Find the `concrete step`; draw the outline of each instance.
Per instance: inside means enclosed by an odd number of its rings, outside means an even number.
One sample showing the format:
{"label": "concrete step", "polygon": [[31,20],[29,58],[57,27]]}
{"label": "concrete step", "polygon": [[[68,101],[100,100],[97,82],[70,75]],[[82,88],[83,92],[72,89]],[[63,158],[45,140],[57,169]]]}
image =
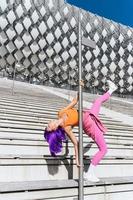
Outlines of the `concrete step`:
{"label": "concrete step", "polygon": [[[0,144],[18,144],[20,143],[24,145],[27,144],[33,144],[46,145],[47,147],[48,143],[45,140],[43,134],[19,134],[18,136],[18,133],[4,133],[4,135],[3,136],[0,132]],[[133,144],[133,139],[132,141],[130,137],[130,139],[125,137],[123,139],[120,135],[119,137],[105,135],[105,139],[107,144],[119,145],[128,146],[132,146]],[[89,143],[93,144],[94,143],[92,139],[85,134],[83,134],[83,139],[84,145],[91,144]],[[71,144],[71,142],[68,137],[68,141],[67,142]],[[78,141],[78,136],[76,133],[75,135],[77,138]],[[35,141],[36,143],[33,142]]]}
{"label": "concrete step", "polygon": [[[56,115],[55,115],[51,113],[47,113],[43,112],[42,114],[37,113],[39,112],[34,113],[29,111],[27,112],[23,111],[7,110],[3,110],[3,112],[2,113],[2,108],[0,112],[1,113],[0,120],[1,123],[7,121],[13,123],[27,124],[31,124],[36,123],[34,124],[40,123],[40,124],[42,123],[46,125],[52,119],[57,119],[57,112]],[[101,120],[103,121],[103,123],[109,128],[115,127],[119,127],[121,128],[125,127],[125,124],[123,124],[120,122],[113,122],[110,120],[106,120],[106,118],[105,118]],[[127,130],[133,130],[133,127],[129,126],[127,126]]]}
{"label": "concrete step", "polygon": [[[9,183],[7,182],[0,184],[0,193],[1,191],[0,198],[2,200],[47,200],[45,199],[54,200],[78,200],[78,181],[76,180],[67,180],[43,181],[39,180],[41,181],[35,181],[13,182]],[[85,182],[84,185],[84,200],[97,200],[95,199],[102,200],[123,200],[127,199],[132,200],[133,190],[133,178],[129,176],[125,177],[104,178],[98,183],[94,184],[89,182]]]}
{"label": "concrete step", "polygon": [[20,101],[16,100],[13,99],[9,101],[9,98],[8,100],[4,99],[6,100],[1,99],[3,100],[0,99],[0,105],[5,106],[14,106],[16,108],[26,108],[31,109],[29,108],[33,109],[34,108],[39,109],[44,108],[44,109],[46,108],[50,110],[52,110],[56,109],[56,110],[67,105],[68,104],[62,103],[62,105],[58,104],[55,101],[52,105],[52,100],[50,103],[48,99],[47,99],[41,103],[39,104],[36,103],[38,102],[30,102],[26,101],[26,98],[24,102],[23,102],[22,98]]}
{"label": "concrete step", "polygon": [[[30,102],[30,105],[28,105],[28,109],[30,106],[32,110],[34,107],[35,106],[36,107],[34,103],[32,107]],[[63,106],[59,106],[59,108],[61,108],[67,105],[68,103],[67,101],[67,104],[63,104]],[[44,101],[43,104],[40,104],[40,109],[44,108],[43,107]],[[54,108],[55,108],[54,105],[50,104],[50,107]],[[26,106],[26,102],[25,104],[22,104],[22,102],[20,102],[20,106],[21,104],[25,106]],[[57,103],[56,105],[56,111],[60,110],[58,109],[57,108]],[[46,107],[46,103],[45,101],[45,105]],[[17,103],[13,104],[13,105],[17,105],[15,104]],[[51,108],[48,109],[50,110]],[[14,101],[14,100],[13,99],[13,101]],[[22,100],[21,99],[21,101],[22,101]],[[11,102],[12,104],[12,101]],[[18,105],[19,107],[19,104]],[[102,115],[101,114],[101,116],[102,116]],[[107,120],[107,117],[106,118]]]}
{"label": "concrete step", "polygon": [[[28,124],[30,126],[40,126],[40,129],[43,125],[43,127],[46,126],[47,126],[47,124],[51,119],[52,118],[47,119],[49,118],[45,119],[46,116],[45,116],[40,119],[40,117],[38,117],[38,119],[36,115],[36,120],[35,119],[33,120],[28,120],[23,118],[23,120],[16,117],[15,118],[11,117],[10,118],[7,114],[7,117],[4,115],[0,117],[0,126],[3,127],[3,123],[4,124],[8,123],[8,127],[10,127],[10,124],[14,124],[15,125],[19,124],[21,127],[21,125],[25,125],[27,128]],[[109,129],[119,130],[123,130],[124,126],[124,124],[117,124],[119,123],[114,124],[110,122],[111,123],[106,122],[102,122],[105,123],[106,127]],[[132,131],[133,131],[133,127],[128,126],[127,128],[128,132],[129,130]]]}
{"label": "concrete step", "polygon": [[[3,104],[3,103],[0,104],[0,108],[4,110],[4,112],[9,109],[10,110],[14,109],[12,110],[22,111],[28,111],[28,112],[32,111],[32,113],[37,112],[39,113],[43,111],[44,112],[49,113],[50,111],[50,114],[56,114],[57,116],[58,111],[67,105],[67,104],[62,106],[62,108],[60,105],[59,109],[57,106],[54,106],[50,104],[50,106],[48,106],[48,105],[44,103],[40,106],[37,106],[33,105],[35,106],[25,104],[24,106],[21,106],[21,104],[15,104],[17,103],[10,104],[6,102],[6,103]],[[115,122],[115,120],[105,117],[103,114],[98,115],[103,119],[108,120]],[[5,107],[5,111],[4,109]]]}
{"label": "concrete step", "polygon": [[[48,113],[49,111],[51,115],[52,114],[56,114],[56,116],[59,110],[60,109],[61,109],[66,106],[65,104],[62,108],[61,106],[58,110],[57,106],[53,106],[47,107],[49,106],[43,103],[42,106],[37,106],[33,105],[35,106],[24,104],[26,105],[22,106],[19,104],[11,104],[7,103],[3,104],[1,102],[0,107],[1,105],[1,109],[5,109],[4,108],[6,109],[3,111],[8,110],[7,108],[16,110],[25,111],[30,111],[34,112],[38,111],[38,112],[43,110],[43,111]],[[103,119],[107,120],[108,121],[114,122],[115,123],[116,121],[110,118],[105,117],[103,114],[99,114],[99,116]],[[121,122],[120,120],[119,122]]]}
{"label": "concrete step", "polygon": [[[10,127],[11,128],[7,127],[0,127],[0,133],[1,133],[0,137],[5,138],[3,137],[7,135],[5,134],[9,134],[10,135],[9,140],[15,133],[19,137],[23,136],[23,134],[26,134],[26,136],[35,138],[36,136],[40,136],[40,135],[42,136],[44,132],[44,127],[42,128],[39,127],[39,129],[25,129]],[[125,131],[117,130],[117,131],[112,129],[111,131],[111,129],[109,130],[104,134],[106,138],[107,137],[115,137],[117,141],[118,137],[119,138],[125,139],[125,136],[128,140],[132,140],[133,136],[132,131],[127,131],[123,130]],[[79,134],[78,133],[78,129],[74,129],[73,131],[77,136],[78,138]],[[88,135],[84,134],[82,135],[86,138],[88,138]]]}
{"label": "concrete step", "polygon": [[[44,122],[50,122],[48,121],[52,118],[48,118],[48,116],[46,119],[45,115],[42,117],[39,116],[39,117],[33,115],[33,113],[31,113],[31,116],[21,115],[23,114],[18,114],[14,113],[10,114],[10,111],[8,114],[8,109],[5,113],[5,109],[3,113],[1,111],[0,119],[4,119],[18,121],[34,122],[39,122],[37,121]],[[114,125],[120,124],[121,122],[116,121],[109,119],[104,118],[106,117],[99,117],[102,118],[103,123],[105,123],[111,125],[111,124]],[[121,126],[125,126],[125,124],[121,124]],[[50,117],[55,118],[53,115]],[[57,117],[57,112],[56,115]],[[49,115],[48,113],[47,117],[48,115]]]}
{"label": "concrete step", "polygon": [[[22,108],[19,106],[18,105],[17,110],[14,110],[14,106],[8,106],[10,105],[6,106],[5,104],[6,109],[3,108],[5,107],[1,105],[1,111],[3,111],[5,113],[13,113],[17,115],[19,114],[21,115],[23,114],[24,116],[27,115],[29,116],[32,115],[37,117],[46,117],[44,115],[47,115],[49,118],[53,117],[55,113],[55,117],[57,116],[57,112],[56,111],[54,112],[51,110],[50,109],[46,111],[47,108],[45,106],[45,111],[42,110],[42,108],[36,109],[33,107],[34,108],[30,107],[30,109],[28,105],[27,109],[25,106],[25,112],[24,110],[23,112],[24,108]],[[108,123],[110,126],[115,125],[122,127],[125,126],[120,122],[114,122],[114,124],[111,120],[107,122],[107,119],[105,117],[101,116],[102,119],[103,117],[102,121],[103,119],[103,122]],[[39,114],[44,114],[43,116],[39,116],[41,115],[38,116],[38,113]],[[129,128],[133,129],[129,126],[128,125],[128,130]],[[7,108],[9,108],[8,110],[7,112]],[[47,113],[51,112],[50,113],[50,114]],[[52,116],[51,115],[52,113]]]}
{"label": "concrete step", "polygon": [[[0,122],[0,127],[3,128],[15,128],[19,129],[32,130],[30,131],[35,130],[39,131],[37,132],[44,130],[47,124],[48,123],[25,123],[21,122],[20,124],[20,122],[5,120],[1,121]],[[125,133],[123,129],[123,127],[119,126],[112,126],[108,125],[106,126],[109,130],[110,132],[111,130],[111,129],[116,132],[123,131],[123,133],[124,135]],[[131,134],[133,129],[131,126],[131,128],[127,128],[127,129],[128,134],[130,130]]]}
{"label": "concrete step", "polygon": [[[48,145],[42,141],[29,141],[15,140],[17,141],[11,140],[1,140],[0,147],[0,154],[5,155],[10,155],[14,154],[18,155],[21,154],[26,155],[30,155],[35,154],[33,155],[41,156],[43,155],[48,156],[50,155]],[[118,143],[116,144],[108,144],[108,151],[107,156],[119,157],[122,158],[130,156],[131,158],[133,155],[133,145],[118,144]],[[92,143],[87,143],[85,144],[84,145],[84,155],[88,155],[90,156],[94,155],[97,151],[97,146]],[[73,145],[72,143],[66,144],[68,143],[64,144],[64,145],[62,153],[59,155],[64,156],[68,155],[70,156],[74,155],[74,150]]]}
{"label": "concrete step", "polygon": [[[46,143],[44,139],[43,132],[38,134],[37,132],[37,134],[33,133],[35,134],[29,133],[31,134],[27,133],[20,133],[16,132],[18,133],[10,132],[4,132],[4,135],[3,132],[0,132],[0,140],[9,140],[16,141],[14,140],[19,141],[17,140],[24,141],[42,141],[44,145],[44,143]],[[108,145],[108,143],[117,144],[121,144],[126,145],[128,146],[133,145],[133,135],[131,139],[131,137],[122,136],[118,135],[120,136],[115,136],[106,134],[105,136],[104,136]],[[89,137],[85,134],[83,134],[83,139],[84,143],[91,143],[89,142],[93,143],[93,142],[90,137]],[[78,134],[75,133],[75,134],[78,140]],[[69,143],[69,140],[68,141]]]}
{"label": "concrete step", "polygon": [[36,106],[40,106],[44,103],[46,103],[48,105],[55,106],[53,105],[60,106],[60,107],[65,105],[63,104],[68,104],[68,102],[71,102],[55,95],[54,94],[50,96],[50,95],[45,96],[47,95],[44,92],[44,96],[42,98],[38,97],[34,96],[36,97],[31,97],[27,96],[29,95],[25,96],[21,94],[19,96],[17,95],[12,96],[10,95],[4,96],[0,96],[0,101],[4,103],[4,102],[13,103],[13,102],[16,103],[20,103],[21,105],[28,104],[32,105],[36,104]]}
{"label": "concrete step", "polygon": [[[75,163],[75,159],[71,156],[72,157],[63,157],[65,158],[57,157],[56,159],[49,157],[44,157],[33,155],[25,156],[21,155],[17,155],[13,155],[4,157],[0,157],[0,171],[1,169],[0,178],[1,182],[5,182],[5,179],[7,182],[18,181],[28,181],[49,180],[59,180],[66,179],[64,180],[73,179],[77,179],[78,177],[78,170]],[[116,177],[132,176],[133,162],[133,157],[128,158],[124,159],[117,159],[113,157],[105,157],[107,158],[102,160],[102,161],[97,167],[95,171],[96,175],[101,178],[107,177],[113,177],[118,176]],[[87,171],[89,166],[90,160],[91,159],[84,158],[84,170]]]}

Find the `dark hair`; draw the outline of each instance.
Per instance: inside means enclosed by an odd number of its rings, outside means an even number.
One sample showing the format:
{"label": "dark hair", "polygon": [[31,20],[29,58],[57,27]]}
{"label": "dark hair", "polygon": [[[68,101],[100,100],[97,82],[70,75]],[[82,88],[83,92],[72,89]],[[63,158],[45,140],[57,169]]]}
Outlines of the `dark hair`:
{"label": "dark hair", "polygon": [[52,156],[56,156],[56,154],[61,152],[62,150],[62,142],[66,141],[67,139],[66,140],[65,130],[61,127],[60,126],[55,130],[51,131],[47,131],[47,127],[44,132],[44,137],[49,144],[49,149]]}

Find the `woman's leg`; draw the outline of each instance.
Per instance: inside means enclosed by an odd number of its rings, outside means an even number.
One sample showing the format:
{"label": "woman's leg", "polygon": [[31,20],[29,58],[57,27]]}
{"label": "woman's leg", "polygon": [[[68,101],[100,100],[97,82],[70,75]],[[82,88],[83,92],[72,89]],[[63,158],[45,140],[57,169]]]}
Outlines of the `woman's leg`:
{"label": "woman's leg", "polygon": [[107,146],[103,136],[103,133],[99,130],[98,129],[95,135],[95,139],[92,135],[92,138],[95,142],[97,145],[99,149],[99,150],[93,157],[91,161],[90,166],[87,173],[84,173],[84,178],[89,181],[94,182],[98,182],[99,180],[100,179],[96,177],[95,173],[95,169],[98,164],[102,159],[107,152]]}
{"label": "woman's leg", "polygon": [[106,92],[105,94],[97,98],[94,102],[90,110],[90,112],[94,114],[96,116],[98,116],[100,110],[101,104],[108,100],[110,97],[110,96],[109,92]]}
{"label": "woman's leg", "polygon": [[93,157],[91,161],[91,162],[94,166],[98,165],[98,164],[102,159],[107,152],[107,146],[102,132],[98,130],[97,131],[95,134],[95,136],[94,140],[97,145],[99,149],[99,150]]}
{"label": "woman's leg", "polygon": [[117,89],[117,87],[112,81],[108,80],[107,82],[109,87],[109,89],[106,93],[95,100],[92,106],[90,111],[92,111],[90,112],[97,116],[99,113],[101,104],[108,100],[113,92]]}

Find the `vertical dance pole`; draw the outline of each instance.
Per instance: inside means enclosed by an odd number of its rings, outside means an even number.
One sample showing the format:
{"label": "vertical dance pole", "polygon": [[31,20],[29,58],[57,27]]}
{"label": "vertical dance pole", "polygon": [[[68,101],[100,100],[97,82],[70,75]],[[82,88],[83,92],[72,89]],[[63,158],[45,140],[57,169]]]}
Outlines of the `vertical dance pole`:
{"label": "vertical dance pole", "polygon": [[78,44],[79,52],[78,50],[79,56],[79,160],[80,164],[79,173],[79,200],[84,200],[84,193],[83,172],[83,138],[82,131],[83,133],[82,126],[82,85],[81,87],[80,82],[82,79],[82,40],[81,23],[81,19],[80,8],[78,11]]}
{"label": "vertical dance pole", "polygon": [[[96,43],[94,41],[87,39],[89,38],[82,37],[81,22],[81,17],[80,8],[78,11],[78,44],[79,52],[78,50],[79,56],[78,55],[79,61],[79,161],[81,166],[79,170],[79,200],[84,200],[84,190],[83,173],[83,168],[84,170],[83,163],[83,136],[82,131],[83,133],[82,122],[82,90],[82,85],[81,87],[80,82],[82,79],[82,45],[84,45],[91,48],[95,49],[96,47]],[[66,0],[69,2],[67,3],[71,3],[71,1],[70,0]],[[76,5],[77,7],[79,6],[77,5]],[[77,2],[79,2],[78,0]]]}

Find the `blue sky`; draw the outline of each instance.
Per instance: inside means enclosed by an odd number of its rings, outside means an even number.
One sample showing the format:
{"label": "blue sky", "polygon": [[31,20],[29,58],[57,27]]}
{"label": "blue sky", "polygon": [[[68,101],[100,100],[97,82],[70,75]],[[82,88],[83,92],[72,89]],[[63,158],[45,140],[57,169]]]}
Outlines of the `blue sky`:
{"label": "blue sky", "polygon": [[84,9],[96,14],[107,18],[117,22],[128,26],[133,27],[133,0],[66,0],[66,2],[74,5],[74,4]]}

